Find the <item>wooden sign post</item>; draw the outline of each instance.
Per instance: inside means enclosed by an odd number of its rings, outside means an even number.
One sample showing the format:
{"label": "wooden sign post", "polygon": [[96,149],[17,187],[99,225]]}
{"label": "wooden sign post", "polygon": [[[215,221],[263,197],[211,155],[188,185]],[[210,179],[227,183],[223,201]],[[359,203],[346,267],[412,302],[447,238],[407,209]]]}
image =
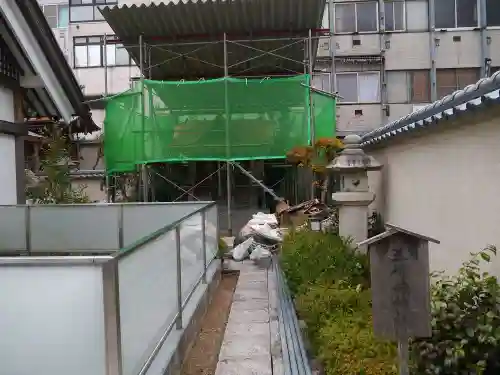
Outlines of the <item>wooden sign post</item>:
{"label": "wooden sign post", "polygon": [[358,246],[368,246],[370,257],[371,280],[374,334],[380,337],[398,341],[399,375],[409,375],[409,350],[408,343],[410,338],[425,337],[431,337],[429,255],[428,242],[439,243],[439,241],[387,223],[385,232],[359,243]]}

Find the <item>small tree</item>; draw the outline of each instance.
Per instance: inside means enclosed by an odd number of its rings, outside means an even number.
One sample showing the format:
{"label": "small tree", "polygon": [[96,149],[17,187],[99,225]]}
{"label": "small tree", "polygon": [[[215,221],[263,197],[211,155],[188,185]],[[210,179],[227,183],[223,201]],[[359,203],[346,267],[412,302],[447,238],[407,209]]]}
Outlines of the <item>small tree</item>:
{"label": "small tree", "polygon": [[317,186],[321,186],[321,201],[326,202],[326,196],[329,183],[329,174],[326,168],[331,161],[335,158],[339,151],[343,148],[343,144],[341,140],[337,138],[328,138],[320,138],[315,142],[314,146],[297,146],[291,149],[287,154],[287,161],[301,167],[307,167],[311,168],[314,175],[313,188]]}
{"label": "small tree", "polygon": [[[70,174],[71,169],[70,160],[67,143],[67,138],[56,133],[45,145],[44,150],[44,157],[41,163],[41,170],[46,176],[33,186],[27,186],[26,196],[36,204],[54,204],[89,203],[90,201],[84,191],[85,186],[76,188],[72,186]],[[31,174],[28,172],[27,176]]]}

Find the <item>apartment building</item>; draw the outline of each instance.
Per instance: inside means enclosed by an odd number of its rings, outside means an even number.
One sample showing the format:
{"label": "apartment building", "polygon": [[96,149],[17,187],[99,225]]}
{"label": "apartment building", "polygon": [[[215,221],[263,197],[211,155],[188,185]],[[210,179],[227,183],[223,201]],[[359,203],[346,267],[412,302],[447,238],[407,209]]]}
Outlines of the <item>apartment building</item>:
{"label": "apartment building", "polygon": [[[317,56],[323,63],[322,75],[315,78],[315,84],[326,91],[330,90],[329,73],[332,59],[335,72],[334,88],[342,97],[339,102],[337,127],[340,132],[362,132],[399,118],[426,104],[473,83],[497,70],[500,65],[500,2],[496,0],[441,0],[369,1],[334,1],[332,12],[333,20],[333,40],[331,44],[326,40],[322,41]],[[330,53],[330,44],[336,47]]]}
{"label": "apartment building", "polygon": [[[337,115],[337,127],[340,133],[364,132],[401,117],[426,104],[475,82],[481,77],[489,75],[500,67],[500,2],[496,0],[384,0],[344,1],[333,0],[330,8],[325,11],[323,28],[330,28],[328,20],[331,12],[333,40],[321,39],[318,51],[314,86],[325,91],[336,90],[341,97]],[[137,0],[38,0],[45,14],[88,99],[120,92],[128,88],[132,77],[137,77],[139,73],[124,48],[117,44],[106,42],[115,39],[112,30],[103,19],[98,7],[104,5],[141,3]],[[101,126],[104,115],[101,102],[93,104],[93,118]],[[335,73],[334,80],[329,80],[332,66]],[[104,69],[106,59],[108,68]]]}

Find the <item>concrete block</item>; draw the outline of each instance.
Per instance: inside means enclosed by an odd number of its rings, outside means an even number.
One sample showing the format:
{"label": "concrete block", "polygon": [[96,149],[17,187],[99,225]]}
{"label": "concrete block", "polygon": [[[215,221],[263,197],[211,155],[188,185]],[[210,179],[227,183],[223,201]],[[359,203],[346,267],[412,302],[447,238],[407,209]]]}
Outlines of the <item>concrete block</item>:
{"label": "concrete block", "polygon": [[229,337],[223,342],[219,356],[219,361],[227,360],[240,361],[244,359],[251,359],[257,356],[264,356],[270,359],[270,347],[269,334],[265,335],[252,335],[250,341],[246,335],[240,335]]}
{"label": "concrete block", "polygon": [[255,358],[236,361],[226,360],[219,362],[216,370],[215,375],[272,375],[271,363],[269,357],[253,357]]}
{"label": "concrete block", "polygon": [[242,310],[231,310],[228,321],[228,324],[233,323],[268,323],[270,320],[269,313],[269,309],[263,309],[259,310],[252,310],[248,311]]}
{"label": "concrete block", "polygon": [[264,299],[255,299],[257,300],[235,301],[233,302],[231,306],[231,311],[235,310],[236,311],[243,310],[247,311],[254,310],[260,310],[269,308],[269,304],[268,300]]}
{"label": "concrete block", "polygon": [[248,290],[243,290],[240,292],[237,288],[233,296],[233,302],[252,301],[252,300],[263,299],[267,301],[268,301],[268,294],[267,290],[252,289]]}
{"label": "concrete block", "polygon": [[229,338],[233,336],[242,335],[248,337],[255,335],[264,335],[269,334],[269,325],[263,322],[247,323],[234,323],[232,322],[226,326],[224,337]]}

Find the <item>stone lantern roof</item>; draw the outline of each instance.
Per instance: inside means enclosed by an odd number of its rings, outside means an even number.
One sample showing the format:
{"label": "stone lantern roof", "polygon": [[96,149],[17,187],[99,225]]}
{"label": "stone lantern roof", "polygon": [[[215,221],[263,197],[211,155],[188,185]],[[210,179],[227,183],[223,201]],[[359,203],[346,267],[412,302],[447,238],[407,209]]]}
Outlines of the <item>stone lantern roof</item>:
{"label": "stone lantern roof", "polygon": [[382,165],[372,157],[366,154],[361,147],[362,138],[357,135],[349,135],[344,138],[343,142],[345,146],[344,150],[335,158],[332,161],[326,168],[338,172],[346,172],[373,171],[382,169]]}

